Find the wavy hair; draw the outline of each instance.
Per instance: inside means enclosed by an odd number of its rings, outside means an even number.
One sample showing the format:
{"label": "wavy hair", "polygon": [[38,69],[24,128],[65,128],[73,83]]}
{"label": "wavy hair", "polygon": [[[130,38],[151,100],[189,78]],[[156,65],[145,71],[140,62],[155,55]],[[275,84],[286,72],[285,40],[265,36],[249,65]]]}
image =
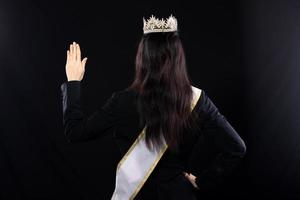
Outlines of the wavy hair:
{"label": "wavy hair", "polygon": [[144,34],[139,43],[135,63],[135,76],[134,80],[128,88],[137,90],[139,94],[138,103],[138,108],[141,119],[141,124],[146,124],[146,141],[148,148],[157,147],[162,144],[161,136],[163,135],[168,146],[172,150],[177,150],[181,140],[183,131],[190,128],[195,128],[196,122],[196,112],[191,112],[191,104],[193,92],[191,86],[191,82],[188,76],[184,50],[178,32],[161,32],[157,33],[152,33]]}

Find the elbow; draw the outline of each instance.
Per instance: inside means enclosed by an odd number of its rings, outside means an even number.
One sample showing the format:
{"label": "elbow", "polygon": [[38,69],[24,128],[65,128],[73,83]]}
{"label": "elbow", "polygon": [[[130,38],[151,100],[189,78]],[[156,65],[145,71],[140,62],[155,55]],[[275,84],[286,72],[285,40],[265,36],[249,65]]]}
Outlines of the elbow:
{"label": "elbow", "polygon": [[66,133],[65,131],[65,136],[67,143],[76,143],[81,141],[81,138],[74,136],[74,134],[72,133]]}
{"label": "elbow", "polygon": [[243,140],[242,150],[242,154],[245,155],[247,151],[247,148],[245,142]]}
{"label": "elbow", "polygon": [[68,143],[75,143],[80,141],[81,139],[82,131],[76,127],[77,128],[73,127],[66,127],[64,131],[64,134],[66,139]]}
{"label": "elbow", "polygon": [[244,141],[240,136],[236,134],[236,136],[234,140],[232,141],[231,145],[229,152],[230,150],[232,154],[238,157],[242,158],[246,155],[247,149],[247,147]]}
{"label": "elbow", "polygon": [[73,131],[69,131],[66,129],[65,128],[64,135],[66,139],[67,143],[73,143],[77,140],[75,139],[74,138],[72,132]]}
{"label": "elbow", "polygon": [[238,146],[239,148],[238,147],[239,154],[243,157],[244,157],[247,151],[247,147],[244,141],[245,140],[240,139]]}
{"label": "elbow", "polygon": [[76,141],[77,140],[72,137],[69,137],[71,136],[65,133],[65,136],[67,143],[75,143]]}

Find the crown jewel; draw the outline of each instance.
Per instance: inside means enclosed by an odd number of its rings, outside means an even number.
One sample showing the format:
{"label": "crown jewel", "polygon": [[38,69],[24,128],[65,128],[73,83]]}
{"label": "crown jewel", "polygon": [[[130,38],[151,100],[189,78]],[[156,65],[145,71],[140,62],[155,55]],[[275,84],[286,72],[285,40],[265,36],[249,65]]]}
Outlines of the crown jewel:
{"label": "crown jewel", "polygon": [[168,18],[166,20],[162,19],[161,20],[157,18],[152,15],[147,21],[143,18],[144,25],[143,28],[144,34],[150,33],[153,32],[172,32],[177,31],[177,19],[173,16],[172,15]]}

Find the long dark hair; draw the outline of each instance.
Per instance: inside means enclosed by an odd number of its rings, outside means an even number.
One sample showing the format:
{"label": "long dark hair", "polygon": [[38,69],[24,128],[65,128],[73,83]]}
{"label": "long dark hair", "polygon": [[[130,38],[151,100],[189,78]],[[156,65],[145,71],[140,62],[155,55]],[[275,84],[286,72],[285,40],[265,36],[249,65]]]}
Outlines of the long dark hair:
{"label": "long dark hair", "polygon": [[191,104],[193,92],[187,71],[184,50],[178,32],[160,32],[158,33],[152,33],[144,34],[141,39],[138,47],[135,64],[135,76],[134,80],[128,89],[133,89],[138,91],[139,95],[138,106],[141,119],[141,123],[146,123],[146,141],[148,148],[157,147],[162,144],[161,138],[162,134],[171,150],[177,150],[182,137],[183,130],[187,128],[193,128],[195,124],[197,116],[191,114]]}

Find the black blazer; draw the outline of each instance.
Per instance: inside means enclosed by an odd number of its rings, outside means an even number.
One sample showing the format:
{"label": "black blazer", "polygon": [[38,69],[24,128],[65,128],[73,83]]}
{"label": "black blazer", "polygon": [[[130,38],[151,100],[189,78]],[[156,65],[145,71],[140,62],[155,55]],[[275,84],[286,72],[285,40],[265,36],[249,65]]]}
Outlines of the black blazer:
{"label": "black blazer", "polygon": [[[183,188],[178,188],[176,181],[183,182],[191,188],[196,191],[188,181],[185,181],[182,171],[190,172],[197,177],[196,182],[201,191],[213,188],[219,184],[230,173],[243,157],[246,152],[246,147],[244,142],[235,130],[217,108],[203,89],[201,95],[192,112],[198,112],[200,129],[195,131],[190,130],[184,134],[183,142],[180,146],[180,151],[176,153],[167,150],[139,193],[137,199],[146,199],[146,195],[149,199],[190,199],[183,195]],[[109,129],[113,129],[114,137],[119,149],[121,156],[125,154],[144,127],[140,125],[139,116],[137,109],[137,102],[138,92],[131,90],[125,90],[115,91],[109,99],[90,116],[85,116],[82,110],[81,99],[81,81],[65,81],[61,86],[64,133],[69,142],[78,142],[90,140],[100,136]],[[166,198],[158,198],[159,195],[164,196]],[[175,192],[180,190],[180,194]],[[169,195],[175,196],[173,198]]]}

